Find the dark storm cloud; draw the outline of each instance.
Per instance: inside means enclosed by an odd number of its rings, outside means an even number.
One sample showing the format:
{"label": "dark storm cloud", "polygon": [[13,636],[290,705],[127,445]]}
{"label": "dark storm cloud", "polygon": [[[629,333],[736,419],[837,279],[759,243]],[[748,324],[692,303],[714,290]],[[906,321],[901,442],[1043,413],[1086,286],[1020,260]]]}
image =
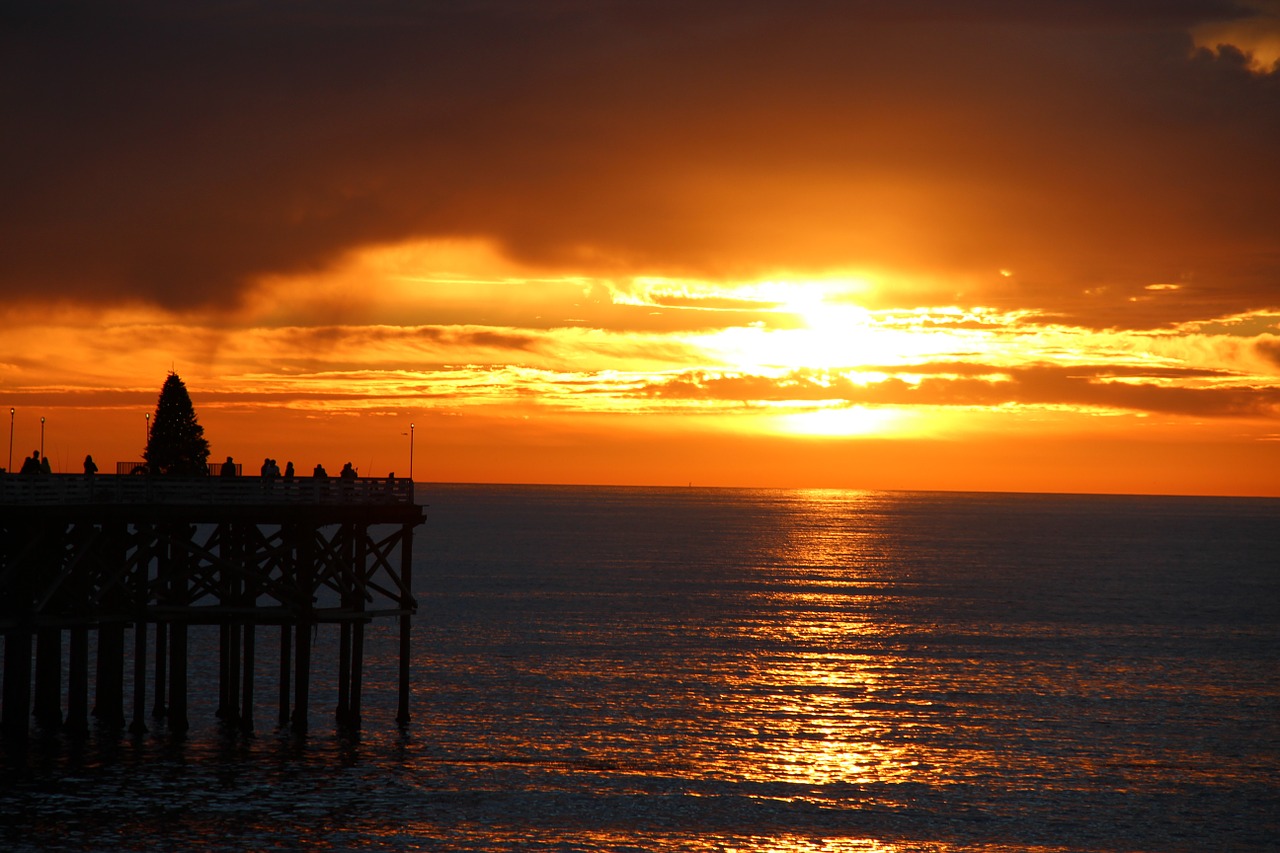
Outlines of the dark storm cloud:
{"label": "dark storm cloud", "polygon": [[[1239,54],[1192,54],[1188,27],[1250,14],[1246,6],[1222,2],[824,2],[566,3],[18,3],[5,6],[0,51],[0,183],[0,293],[11,299],[145,301],[173,307],[233,304],[261,274],[314,271],[358,246],[423,237],[488,237],[520,260],[597,270],[748,276],[765,270],[864,267],[930,272],[1016,270],[994,297],[945,286],[928,298],[1037,308],[1098,325],[1137,327],[1280,304],[1280,157],[1280,75],[1252,75]],[[1181,284],[1167,299],[1141,299],[1153,281]]]}

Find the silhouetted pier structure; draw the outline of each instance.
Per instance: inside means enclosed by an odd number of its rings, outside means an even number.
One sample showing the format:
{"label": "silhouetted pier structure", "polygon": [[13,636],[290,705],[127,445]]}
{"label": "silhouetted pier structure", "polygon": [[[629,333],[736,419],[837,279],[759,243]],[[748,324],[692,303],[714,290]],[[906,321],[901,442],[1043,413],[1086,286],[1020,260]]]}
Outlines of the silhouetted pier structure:
{"label": "silhouetted pier structure", "polygon": [[131,730],[145,731],[149,663],[153,667],[154,715],[164,715],[169,732],[188,729],[188,627],[194,625],[219,625],[219,715],[225,723],[252,732],[257,630],[265,626],[279,627],[279,724],[300,733],[307,731],[313,631],[320,623],[339,626],[337,723],[346,729],[360,726],[365,626],[375,618],[399,618],[399,723],[409,720],[410,619],[417,609],[411,586],[412,530],[426,519],[408,479],[294,479],[59,475],[29,476],[0,474],[0,627],[4,640],[3,689],[0,729],[8,739],[27,738],[32,716],[40,727],[87,731],[90,713],[90,632],[97,632],[93,714],[102,726],[126,725],[125,666],[132,662]]}

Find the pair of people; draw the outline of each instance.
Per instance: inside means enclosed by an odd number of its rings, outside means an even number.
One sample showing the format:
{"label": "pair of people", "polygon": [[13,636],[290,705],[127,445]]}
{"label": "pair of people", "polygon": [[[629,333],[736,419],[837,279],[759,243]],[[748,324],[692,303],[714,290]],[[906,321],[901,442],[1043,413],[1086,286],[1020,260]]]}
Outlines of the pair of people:
{"label": "pair of people", "polygon": [[51,467],[47,457],[41,456],[40,452],[37,450],[32,453],[31,457],[25,459],[19,473],[25,475],[51,474]]}
{"label": "pair of people", "polygon": [[[339,475],[341,480],[349,480],[356,479],[358,475],[351,462],[346,462]],[[318,463],[313,470],[313,478],[318,479],[327,479],[328,475],[326,470],[323,465]]]}

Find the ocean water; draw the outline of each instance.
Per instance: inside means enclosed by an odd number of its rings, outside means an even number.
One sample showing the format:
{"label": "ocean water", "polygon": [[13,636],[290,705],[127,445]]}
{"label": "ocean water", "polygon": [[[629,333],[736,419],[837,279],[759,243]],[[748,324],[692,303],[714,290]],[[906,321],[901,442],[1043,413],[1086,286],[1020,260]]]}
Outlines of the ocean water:
{"label": "ocean water", "polygon": [[[816,491],[420,485],[430,516],[415,538],[414,719],[403,730],[395,724],[397,638],[394,623],[376,624],[367,638],[363,731],[355,739],[334,733],[333,636],[317,635],[310,736],[275,731],[270,637],[258,640],[262,669],[254,737],[223,732],[214,718],[215,679],[193,677],[190,733],[178,740],[156,722],[145,736],[96,732],[83,742],[38,735],[25,755],[5,753],[0,791],[0,848],[7,850],[854,851],[1280,851],[1280,500]],[[194,631],[191,652],[211,670],[212,631]]]}

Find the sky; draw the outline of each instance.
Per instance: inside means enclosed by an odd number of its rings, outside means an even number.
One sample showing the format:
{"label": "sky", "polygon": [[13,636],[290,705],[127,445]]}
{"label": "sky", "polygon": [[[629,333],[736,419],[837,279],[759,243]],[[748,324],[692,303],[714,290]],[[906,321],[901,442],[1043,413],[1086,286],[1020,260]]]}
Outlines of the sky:
{"label": "sky", "polygon": [[10,408],[11,465],[42,446],[55,471],[77,471],[90,452],[104,471],[141,456],[149,413],[170,370],[184,380],[216,461],[230,455],[254,472],[265,458],[430,481],[1280,496],[1280,0],[971,0],[701,0],[187,2],[40,2],[0,5],[0,408]]}

